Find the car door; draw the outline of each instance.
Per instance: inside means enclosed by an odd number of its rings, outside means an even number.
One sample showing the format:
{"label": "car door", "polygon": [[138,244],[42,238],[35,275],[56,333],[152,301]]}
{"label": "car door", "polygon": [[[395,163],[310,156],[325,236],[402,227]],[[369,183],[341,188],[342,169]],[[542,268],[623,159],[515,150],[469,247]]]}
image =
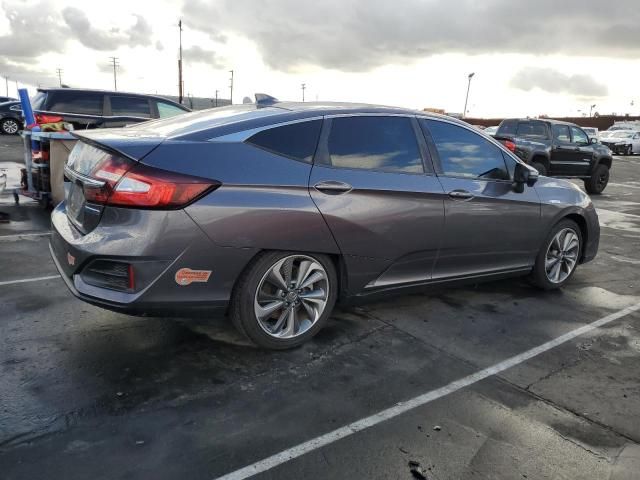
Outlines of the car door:
{"label": "car door", "polygon": [[640,152],[640,132],[635,132],[632,138],[632,153],[635,154],[639,154]]}
{"label": "car door", "polygon": [[421,123],[430,148],[439,179],[447,195],[445,199],[445,228],[443,242],[434,268],[433,279],[460,278],[491,273],[516,271],[528,268],[533,264],[540,243],[540,200],[534,188],[526,187],[523,193],[516,193],[513,188],[513,174],[517,161],[489,139],[464,126],[443,120],[423,119]]}
{"label": "car door", "polygon": [[569,125],[563,124],[552,124],[553,144],[550,157],[550,174],[559,176],[570,175],[572,171],[572,166],[578,157],[578,153],[579,149],[573,144]]}
{"label": "car door", "polygon": [[346,262],[349,275],[349,291],[358,292],[363,288],[386,287],[394,285],[426,282],[431,278],[433,266],[442,238],[444,215],[443,190],[432,169],[423,138],[418,136],[419,130],[416,119],[410,116],[366,115],[339,115],[325,120],[309,183],[311,195],[333,234]]}
{"label": "car door", "polygon": [[587,134],[581,128],[574,126],[570,126],[572,142],[574,148],[574,155],[571,164],[567,166],[569,167],[569,176],[588,176],[594,155],[594,149]]}

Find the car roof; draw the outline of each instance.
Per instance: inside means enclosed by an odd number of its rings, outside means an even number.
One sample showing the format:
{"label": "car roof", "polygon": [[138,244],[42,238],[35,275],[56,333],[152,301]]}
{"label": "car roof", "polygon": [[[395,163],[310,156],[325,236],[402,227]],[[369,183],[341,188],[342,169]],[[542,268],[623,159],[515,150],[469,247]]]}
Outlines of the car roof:
{"label": "car roof", "polygon": [[147,94],[122,91],[114,91],[99,89],[68,88],[68,87],[52,87],[48,88],[38,88],[37,92],[66,92],[89,93],[94,93],[124,96],[132,96],[150,98],[163,101],[189,110],[187,107],[163,96],[159,95]]}
{"label": "car roof", "polygon": [[516,121],[520,122],[535,121],[546,122],[552,124],[564,125],[571,126],[578,126],[577,124],[570,122],[563,121],[559,120],[544,118],[511,118],[503,120],[503,122],[510,121]]}

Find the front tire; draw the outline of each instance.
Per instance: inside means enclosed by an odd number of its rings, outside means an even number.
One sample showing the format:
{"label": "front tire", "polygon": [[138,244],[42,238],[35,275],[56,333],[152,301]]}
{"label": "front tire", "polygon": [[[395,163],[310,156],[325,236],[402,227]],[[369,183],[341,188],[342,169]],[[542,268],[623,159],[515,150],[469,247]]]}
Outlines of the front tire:
{"label": "front tire", "polygon": [[326,324],[337,299],[338,285],[336,269],[330,258],[325,255],[288,252],[266,252],[257,257],[248,267],[238,280],[233,293],[230,308],[230,316],[234,326],[254,343],[263,348],[279,350],[296,347],[310,339]]}
{"label": "front tire", "polygon": [[609,168],[607,166],[600,164],[594,170],[590,178],[584,181],[586,191],[590,194],[601,194],[607,186],[609,180],[610,174]]}
{"label": "front tire", "polygon": [[546,239],[537,256],[531,276],[532,284],[544,290],[552,290],[560,288],[570,280],[575,271],[582,253],[583,245],[582,233],[578,225],[573,220],[565,219],[554,226]]}

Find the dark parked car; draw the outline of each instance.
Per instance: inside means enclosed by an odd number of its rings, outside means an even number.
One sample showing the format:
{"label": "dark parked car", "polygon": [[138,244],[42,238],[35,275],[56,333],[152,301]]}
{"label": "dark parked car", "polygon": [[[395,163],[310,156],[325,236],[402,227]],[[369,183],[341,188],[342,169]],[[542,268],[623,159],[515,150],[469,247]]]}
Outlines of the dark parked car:
{"label": "dark parked car", "polygon": [[66,173],[72,183],[66,200],[52,212],[51,252],[58,269],[73,294],[87,302],[109,309],[138,314],[187,314],[196,310],[227,312],[239,330],[264,348],[288,348],[308,340],[326,323],[336,300],[348,301],[383,293],[453,282],[474,282],[527,274],[541,289],[556,289],[569,280],[578,264],[594,259],[599,246],[599,223],[590,198],[571,182],[541,177],[496,141],[464,123],[447,117],[393,108],[347,104],[285,103],[261,96],[258,103],[198,112],[121,129],[74,133],[80,140],[71,153]]}
{"label": "dark parked car", "polygon": [[0,103],[0,131],[4,134],[17,134],[22,127],[23,122],[22,119],[22,113],[20,101],[10,101],[8,102]]}
{"label": "dark parked car", "polygon": [[51,88],[49,89],[39,89],[32,101],[34,113],[46,118],[43,122],[61,120],[72,124],[77,129],[83,129],[105,127],[121,127],[129,124],[141,122],[151,119],[166,118],[191,111],[187,107],[159,96],[110,91],[63,88]]}
{"label": "dark parked car", "polygon": [[504,143],[523,160],[538,170],[540,174],[555,177],[583,179],[587,193],[600,194],[608,184],[612,162],[612,153],[608,147],[598,143],[597,139],[590,139],[588,134],[577,125],[559,121],[543,119],[507,119],[501,123],[495,137]]}

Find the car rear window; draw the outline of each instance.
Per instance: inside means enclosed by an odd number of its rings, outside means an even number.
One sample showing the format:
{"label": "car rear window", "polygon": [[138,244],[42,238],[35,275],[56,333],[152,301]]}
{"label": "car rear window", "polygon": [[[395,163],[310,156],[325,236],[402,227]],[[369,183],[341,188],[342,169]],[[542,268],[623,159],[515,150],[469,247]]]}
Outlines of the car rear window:
{"label": "car rear window", "polygon": [[505,134],[510,135],[515,135],[517,128],[517,121],[513,120],[504,120],[500,125],[497,133],[501,135]]}
{"label": "car rear window", "polygon": [[246,142],[255,146],[279,155],[310,163],[316,150],[322,124],[322,120],[312,120],[280,126],[261,131],[249,138]]}
{"label": "car rear window", "polygon": [[518,122],[517,130],[516,135],[524,137],[540,139],[548,139],[548,135],[546,126],[544,122],[536,121],[530,121],[528,122]]}
{"label": "car rear window", "polygon": [[103,109],[103,95],[99,93],[68,91],[55,91],[49,93],[49,105],[46,110],[53,112],[66,113],[73,113],[91,115],[102,115]]}
{"label": "car rear window", "polygon": [[151,118],[151,112],[148,98],[128,96],[110,96],[111,108],[111,114],[114,116],[125,116],[136,117]]}

